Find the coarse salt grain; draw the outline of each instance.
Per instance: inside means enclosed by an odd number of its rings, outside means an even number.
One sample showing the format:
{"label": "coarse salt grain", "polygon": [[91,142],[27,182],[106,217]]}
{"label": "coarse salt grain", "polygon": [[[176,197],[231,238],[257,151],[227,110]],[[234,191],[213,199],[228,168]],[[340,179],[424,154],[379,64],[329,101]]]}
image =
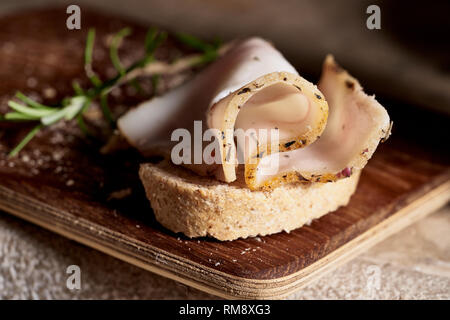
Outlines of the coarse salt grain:
{"label": "coarse salt grain", "polygon": [[54,88],[50,87],[43,89],[43,93],[44,97],[50,99],[55,97],[56,95],[56,90]]}

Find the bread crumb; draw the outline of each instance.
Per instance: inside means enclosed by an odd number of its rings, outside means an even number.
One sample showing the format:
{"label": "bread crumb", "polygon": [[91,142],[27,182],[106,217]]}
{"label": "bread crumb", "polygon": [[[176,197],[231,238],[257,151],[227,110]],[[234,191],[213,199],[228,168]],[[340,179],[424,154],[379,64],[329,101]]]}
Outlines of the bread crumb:
{"label": "bread crumb", "polygon": [[74,180],[71,179],[66,182],[66,186],[73,186],[74,184]]}

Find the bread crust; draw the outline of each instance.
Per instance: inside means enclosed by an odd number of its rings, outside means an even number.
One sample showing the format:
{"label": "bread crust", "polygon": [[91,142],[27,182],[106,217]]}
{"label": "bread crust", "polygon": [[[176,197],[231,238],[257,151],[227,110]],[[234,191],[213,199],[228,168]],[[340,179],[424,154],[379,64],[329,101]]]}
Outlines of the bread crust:
{"label": "bread crust", "polygon": [[141,165],[139,173],[156,218],[163,226],[176,233],[180,232],[191,238],[208,236],[221,240],[231,240],[256,236],[262,236],[283,231],[288,232],[312,221],[347,204],[358,183],[360,172],[355,172],[351,177],[334,182],[324,183],[292,184],[283,185],[271,191],[252,191],[246,187],[243,178],[229,184],[206,177],[199,176],[184,168],[172,164],[166,159],[156,164],[148,163]]}

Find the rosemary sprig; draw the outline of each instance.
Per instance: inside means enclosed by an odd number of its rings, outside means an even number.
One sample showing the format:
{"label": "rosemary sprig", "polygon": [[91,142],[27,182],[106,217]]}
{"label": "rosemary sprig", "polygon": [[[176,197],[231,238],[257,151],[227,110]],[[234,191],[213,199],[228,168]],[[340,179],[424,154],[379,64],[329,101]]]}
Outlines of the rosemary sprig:
{"label": "rosemary sprig", "polygon": [[85,72],[88,77],[94,86],[99,86],[101,85],[101,81],[98,77],[96,73],[92,70],[93,51],[95,39],[95,29],[91,28],[88,31],[88,33],[86,41],[85,53],[84,58],[85,56],[84,64]]}
{"label": "rosemary sprig", "polygon": [[124,37],[125,37],[131,34],[131,29],[129,28],[125,28],[121,30],[113,37],[112,42],[110,48],[110,58],[113,65],[118,72],[122,75],[126,72],[120,61],[118,54],[118,49]]}
{"label": "rosemary sprig", "polygon": [[[84,54],[84,67],[86,75],[93,86],[85,90],[76,82],[72,82],[75,95],[65,98],[54,106],[43,105],[18,91],[15,97],[19,101],[11,100],[7,103],[12,111],[0,116],[0,121],[17,121],[38,122],[33,128],[14,149],[10,151],[9,157],[16,156],[43,127],[53,125],[59,121],[76,119],[81,131],[87,135],[91,136],[83,117],[84,112],[89,108],[94,100],[99,99],[101,109],[105,118],[111,126],[115,126],[115,120],[108,104],[108,95],[114,87],[130,82],[135,87],[140,88],[136,80],[138,76],[147,74],[152,76],[153,91],[155,93],[161,74],[165,72],[171,73],[200,64],[210,62],[218,57],[219,43],[209,44],[187,34],[177,34],[176,36],[179,41],[201,52],[201,54],[186,57],[181,61],[176,61],[172,64],[168,64],[155,59],[154,54],[157,49],[167,38],[167,33],[154,28],[150,28],[145,39],[145,56],[128,67],[124,67],[120,60],[118,50],[124,38],[132,33],[131,28],[124,28],[114,35],[109,48],[111,62],[117,71],[117,75],[109,79],[102,81],[92,68],[94,44],[95,40],[95,29],[89,29],[87,36]],[[150,68],[150,64],[155,64],[155,71]]]}
{"label": "rosemary sprig", "polygon": [[25,146],[39,131],[42,127],[43,125],[41,124],[39,124],[33,128],[25,137],[14,149],[10,151],[9,156],[9,157],[13,157],[19,153]]}
{"label": "rosemary sprig", "polygon": [[176,36],[179,41],[192,48],[200,51],[204,52],[204,54],[202,62],[205,63],[210,62],[214,60],[218,57],[218,50],[221,45],[221,41],[217,38],[215,39],[213,43],[207,43],[189,34],[185,33],[177,33]]}

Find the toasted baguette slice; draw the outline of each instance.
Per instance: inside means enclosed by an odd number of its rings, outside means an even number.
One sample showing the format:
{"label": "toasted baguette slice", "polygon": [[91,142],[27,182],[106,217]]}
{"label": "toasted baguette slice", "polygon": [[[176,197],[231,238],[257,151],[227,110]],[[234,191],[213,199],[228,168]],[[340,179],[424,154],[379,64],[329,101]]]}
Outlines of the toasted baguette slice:
{"label": "toasted baguette slice", "polygon": [[347,204],[357,185],[361,173],[355,172],[351,177],[335,182],[282,185],[271,191],[252,191],[246,187],[243,178],[230,184],[206,177],[199,176],[187,169],[172,164],[166,159],[156,164],[148,163],[141,165],[139,173],[157,220],[164,226],[174,232],[181,232],[189,237],[198,237],[209,236],[221,240],[231,240],[261,235],[266,235],[284,231],[288,232],[312,221]]}

